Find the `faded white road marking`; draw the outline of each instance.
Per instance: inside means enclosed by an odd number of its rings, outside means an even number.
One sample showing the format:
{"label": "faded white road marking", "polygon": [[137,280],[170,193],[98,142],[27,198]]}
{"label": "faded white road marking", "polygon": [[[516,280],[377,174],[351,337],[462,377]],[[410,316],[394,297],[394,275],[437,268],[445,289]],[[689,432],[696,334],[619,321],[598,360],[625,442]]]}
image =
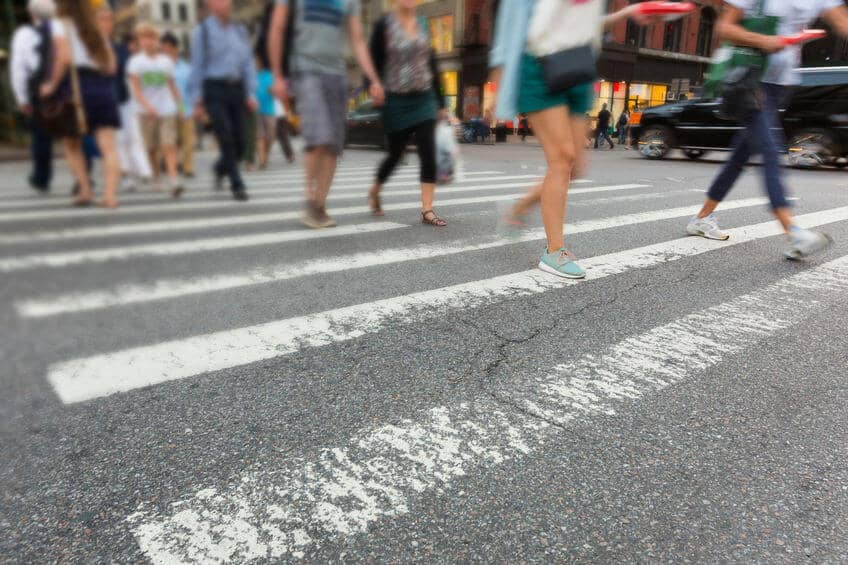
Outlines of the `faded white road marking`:
{"label": "faded white road marking", "polygon": [[[151,284],[134,284],[118,286],[112,290],[69,294],[23,301],[16,304],[17,313],[23,317],[41,317],[178,297],[250,286],[325,273],[337,272],[426,259],[477,251],[542,239],[545,233],[541,228],[512,237],[503,237],[472,244],[457,243],[445,245],[431,244],[359,253],[320,260],[258,268],[246,273],[229,274],[182,279],[158,280]],[[570,235],[689,216],[698,212],[699,205],[584,221],[566,226],[566,233]],[[762,198],[725,201],[723,211],[763,205],[768,201]]]}
{"label": "faded white road marking", "polygon": [[166,507],[143,504],[127,520],[143,553],[154,563],[214,563],[302,558],[308,550],[366,533],[371,527],[411,511],[414,504],[429,493],[447,493],[457,478],[475,474],[544,449],[545,444],[561,437],[559,425],[612,416],[632,403],[682,381],[700,376],[704,371],[774,335],[797,324],[848,289],[848,258],[842,258],[625,340],[603,351],[588,353],[542,377],[522,381],[515,379],[501,391],[507,403],[482,396],[472,402],[429,409],[421,418],[359,431],[346,445],[319,449],[295,458],[279,458],[270,466],[253,465],[223,489],[206,488]]}
{"label": "faded white road marking", "polygon": [[[48,379],[63,403],[79,402],[164,382],[181,379],[295,353],[304,349],[338,343],[381,331],[391,324],[410,323],[444,314],[445,309],[470,309],[504,300],[543,293],[575,284],[573,280],[560,279],[533,270],[424,291],[293,318],[92,356],[55,364],[48,369]],[[592,258],[580,261],[587,269],[589,282],[629,271],[653,266],[771,236],[781,233],[776,224],[770,222],[728,230],[730,241],[719,243],[701,238],[683,238]],[[848,206],[799,216],[800,225],[819,225],[848,219]]]}
{"label": "faded white road marking", "polygon": [[389,222],[372,222],[322,230],[298,229],[299,230],[254,234],[250,235],[214,237],[148,244],[130,245],[57,253],[53,253],[15,257],[0,260],[0,272],[9,272],[41,267],[57,268],[86,263],[94,263],[143,257],[184,255],[188,254],[310,240],[378,232],[410,227],[406,225]]}

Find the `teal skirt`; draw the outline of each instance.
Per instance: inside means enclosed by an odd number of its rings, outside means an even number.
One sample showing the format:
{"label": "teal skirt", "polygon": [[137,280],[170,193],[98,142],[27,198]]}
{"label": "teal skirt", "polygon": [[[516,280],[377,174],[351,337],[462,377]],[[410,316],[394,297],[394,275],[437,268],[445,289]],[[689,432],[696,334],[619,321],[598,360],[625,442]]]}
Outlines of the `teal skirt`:
{"label": "teal skirt", "polygon": [[542,66],[534,56],[526,53],[522,56],[518,102],[518,110],[520,114],[538,112],[560,106],[567,106],[572,115],[584,115],[590,110],[593,96],[593,83],[586,83],[573,87],[567,91],[555,94],[549,93]]}
{"label": "teal skirt", "polygon": [[437,99],[433,91],[406,94],[386,93],[386,103],[383,110],[384,123],[386,132],[391,133],[408,129],[424,122],[436,120],[438,111]]}

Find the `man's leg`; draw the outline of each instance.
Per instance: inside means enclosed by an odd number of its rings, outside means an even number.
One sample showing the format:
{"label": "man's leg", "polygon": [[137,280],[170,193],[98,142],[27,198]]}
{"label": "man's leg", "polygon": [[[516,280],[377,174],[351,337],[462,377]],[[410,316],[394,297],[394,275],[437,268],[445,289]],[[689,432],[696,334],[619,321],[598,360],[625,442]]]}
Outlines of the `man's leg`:
{"label": "man's leg", "polygon": [[319,209],[324,209],[326,205],[326,200],[332,184],[337,166],[338,156],[332,147],[322,147],[318,149],[320,165],[318,169],[316,178],[317,182],[316,187],[315,202]]}
{"label": "man's leg", "polygon": [[189,176],[194,176],[194,155],[196,139],[195,138],[195,123],[193,117],[183,117],[181,120],[181,161],[184,175]]}
{"label": "man's leg", "polygon": [[30,183],[33,188],[45,192],[49,190],[52,176],[52,140],[49,135],[41,129],[33,118],[30,118],[31,147],[33,166],[33,171],[30,177]]}
{"label": "man's leg", "polygon": [[235,144],[235,153],[236,157],[232,163],[229,174],[231,182],[231,187],[234,193],[245,192],[245,185],[242,179],[239,167],[239,160],[240,156],[244,155],[248,141],[246,123],[248,118],[247,109],[245,103],[246,97],[241,87],[231,87],[229,90],[229,110]]}
{"label": "man's leg", "polygon": [[237,166],[240,147],[237,143],[236,138],[235,126],[229,100],[230,96],[227,90],[218,85],[209,85],[204,99],[205,105],[219,150],[220,155],[215,167],[215,173],[217,177],[229,176],[232,189],[243,187]]}

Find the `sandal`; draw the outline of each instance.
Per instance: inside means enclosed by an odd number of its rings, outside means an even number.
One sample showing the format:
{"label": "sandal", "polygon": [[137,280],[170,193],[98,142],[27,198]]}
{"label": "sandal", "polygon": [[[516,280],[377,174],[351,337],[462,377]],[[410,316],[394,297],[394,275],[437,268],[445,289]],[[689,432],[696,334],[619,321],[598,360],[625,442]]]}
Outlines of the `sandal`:
{"label": "sandal", "polygon": [[[436,227],[443,227],[447,226],[447,222],[437,216],[433,210],[429,210],[422,212],[422,223],[429,224]],[[432,217],[428,218],[428,215],[432,215]]]}
{"label": "sandal", "polygon": [[117,199],[106,199],[104,198],[97,202],[97,206],[102,208],[109,209],[117,209],[119,205]]}
{"label": "sandal", "polygon": [[379,194],[369,193],[368,201],[371,212],[373,216],[381,217],[385,215],[384,211],[381,205],[381,200]]}
{"label": "sandal", "polygon": [[73,199],[71,205],[74,207],[87,207],[92,205],[93,200],[89,197],[90,198],[86,198],[78,199],[80,198]]}

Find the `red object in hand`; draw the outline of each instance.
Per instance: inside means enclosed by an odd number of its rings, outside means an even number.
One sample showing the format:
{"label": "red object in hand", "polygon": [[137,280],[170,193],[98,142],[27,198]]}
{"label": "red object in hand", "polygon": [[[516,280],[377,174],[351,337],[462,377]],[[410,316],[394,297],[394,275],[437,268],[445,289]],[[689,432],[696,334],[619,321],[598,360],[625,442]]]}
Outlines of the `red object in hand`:
{"label": "red object in hand", "polygon": [[807,43],[823,38],[827,36],[827,31],[822,29],[806,29],[800,33],[788,36],[783,36],[782,39],[785,45],[789,46]]}
{"label": "red object in hand", "polygon": [[643,16],[665,16],[667,20],[673,20],[684,16],[696,10],[696,5],[691,2],[674,2],[652,1],[644,2],[637,5],[639,14]]}

